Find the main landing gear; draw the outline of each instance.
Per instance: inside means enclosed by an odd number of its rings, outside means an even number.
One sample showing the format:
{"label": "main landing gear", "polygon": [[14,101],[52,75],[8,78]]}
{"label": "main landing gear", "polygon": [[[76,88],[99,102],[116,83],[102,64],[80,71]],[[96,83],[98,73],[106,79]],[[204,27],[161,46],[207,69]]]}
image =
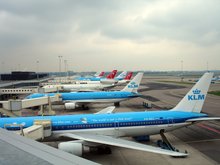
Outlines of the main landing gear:
{"label": "main landing gear", "polygon": [[88,106],[83,104],[82,107],[81,105],[82,110],[89,110],[89,107]]}
{"label": "main landing gear", "polygon": [[[179,152],[179,150],[177,149],[169,142],[164,133],[164,130],[161,130],[160,133],[162,140],[158,140],[157,143],[157,145],[163,149],[171,150],[177,152]],[[174,156],[173,157],[179,158],[182,157],[180,158],[185,157],[187,156]],[[187,154],[188,153],[185,149],[185,153]]]}
{"label": "main landing gear", "polygon": [[98,155],[103,154],[111,154],[112,152],[110,147],[108,146],[101,146],[97,147],[94,147],[90,148],[90,152],[94,154],[100,154]]}
{"label": "main landing gear", "polygon": [[115,101],[114,106],[119,107],[120,106],[120,102],[116,102]]}

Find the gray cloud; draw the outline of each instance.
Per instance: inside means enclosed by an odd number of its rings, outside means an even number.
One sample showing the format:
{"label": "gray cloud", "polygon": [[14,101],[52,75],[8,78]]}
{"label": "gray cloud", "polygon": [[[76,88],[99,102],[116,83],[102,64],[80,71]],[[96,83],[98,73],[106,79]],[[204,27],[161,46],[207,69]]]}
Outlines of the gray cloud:
{"label": "gray cloud", "polygon": [[[118,59],[116,63],[118,67],[126,59],[127,64],[133,63],[128,59],[132,59],[134,55],[143,60],[135,60],[143,64],[139,66],[144,67],[144,59],[157,62],[158,56],[163,56],[170,60],[180,61],[181,58],[188,60],[196,58],[204,52],[213,52],[208,56],[213,58],[213,63],[217,61],[220,42],[220,24],[219,20],[220,10],[220,2],[217,0],[208,1],[204,0],[184,1],[178,0],[173,1],[165,0],[140,0],[136,1],[114,0],[110,1],[106,0],[86,0],[82,1],[78,0],[46,0],[30,1],[24,0],[10,1],[4,0],[0,2],[0,48],[1,52],[0,56],[5,63],[10,62],[12,66],[20,63],[30,68],[34,69],[34,67],[23,59],[25,59],[33,62],[39,59],[41,60],[42,70],[52,71],[57,69],[57,56],[61,54],[71,61],[73,65],[79,67],[72,69],[85,70],[89,70],[78,65],[77,62],[81,62],[84,59],[92,59],[96,58],[98,62],[106,65],[100,67],[113,68],[114,62],[109,63],[104,61],[107,59],[111,62],[111,58]],[[49,65],[43,61],[45,58],[54,61]],[[97,68],[96,62],[91,62],[90,68]],[[178,64],[175,64],[170,67],[176,69]],[[15,56],[18,60],[11,62]],[[152,67],[147,69],[157,69],[150,65]]]}

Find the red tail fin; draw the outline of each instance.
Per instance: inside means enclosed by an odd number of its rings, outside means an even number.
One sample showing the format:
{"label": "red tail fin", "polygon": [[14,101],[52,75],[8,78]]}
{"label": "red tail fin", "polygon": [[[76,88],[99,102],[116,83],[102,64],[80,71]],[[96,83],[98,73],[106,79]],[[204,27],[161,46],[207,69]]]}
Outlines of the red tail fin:
{"label": "red tail fin", "polygon": [[100,77],[104,76],[105,72],[101,72],[99,75],[99,77]]}
{"label": "red tail fin", "polygon": [[124,79],[125,80],[130,80],[133,74],[133,72],[129,72]]}
{"label": "red tail fin", "polygon": [[110,74],[105,77],[108,79],[114,79],[115,75],[116,77],[117,71],[118,70],[113,70]]}

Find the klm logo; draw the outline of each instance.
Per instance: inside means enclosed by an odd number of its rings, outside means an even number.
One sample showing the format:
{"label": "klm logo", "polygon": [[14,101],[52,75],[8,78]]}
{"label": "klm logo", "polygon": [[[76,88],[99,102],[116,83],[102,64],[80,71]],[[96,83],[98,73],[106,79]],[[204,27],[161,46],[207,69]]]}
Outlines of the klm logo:
{"label": "klm logo", "polygon": [[197,90],[193,90],[193,95],[188,95],[188,99],[189,101],[192,100],[204,100],[205,99],[205,95],[203,94],[201,94],[201,90],[195,89]]}
{"label": "klm logo", "polygon": [[135,82],[131,82],[129,86],[128,84],[128,88],[138,88],[138,86]]}

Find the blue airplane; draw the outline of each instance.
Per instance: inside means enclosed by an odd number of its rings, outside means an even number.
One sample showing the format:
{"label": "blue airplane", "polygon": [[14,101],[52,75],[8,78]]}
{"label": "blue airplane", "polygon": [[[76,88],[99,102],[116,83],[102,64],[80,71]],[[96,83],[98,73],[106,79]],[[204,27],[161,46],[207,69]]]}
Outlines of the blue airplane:
{"label": "blue airplane", "polygon": [[138,89],[143,76],[143,73],[140,72],[135,76],[125,88],[120,91],[108,91],[88,92],[81,92],[61,93],[47,93],[49,94],[41,93],[35,93],[30,95],[25,98],[27,99],[31,99],[48,96],[54,96],[58,94],[61,98],[64,103],[66,109],[74,109],[77,107],[86,107],[88,104],[93,103],[107,103],[105,102],[114,103],[118,103],[125,100],[141,96],[137,91],[137,89]]}
{"label": "blue airplane", "polygon": [[[81,155],[86,149],[105,145],[108,146],[115,146],[161,154],[176,156],[186,156],[189,154],[169,150],[161,149],[161,148],[132,141],[123,139],[120,137],[151,135],[160,134],[158,133],[172,131],[184,127],[189,126],[198,122],[213,120],[220,120],[220,117],[208,117],[208,115],[201,112],[211,81],[213,73],[205,73],[202,77],[192,88],[178,104],[177,106],[170,110],[158,111],[133,112],[113,113],[114,107],[107,108],[96,114],[70,115],[58,116],[48,116],[28,117],[6,118],[2,118],[0,121],[0,127],[10,130],[16,130],[20,128],[16,125],[21,125],[25,128],[32,126],[35,120],[50,120],[52,124],[52,136],[57,138],[62,137],[67,137],[73,139],[72,141],[64,142],[59,144],[58,148],[76,155]],[[11,126],[8,124],[16,124]]]}

